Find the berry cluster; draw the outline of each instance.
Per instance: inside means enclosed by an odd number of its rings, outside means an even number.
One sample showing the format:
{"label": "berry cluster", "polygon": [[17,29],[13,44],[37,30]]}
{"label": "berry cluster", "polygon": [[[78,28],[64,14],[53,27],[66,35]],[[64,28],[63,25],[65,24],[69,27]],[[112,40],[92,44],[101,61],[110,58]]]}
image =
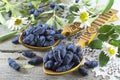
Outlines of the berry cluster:
{"label": "berry cluster", "polygon": [[60,72],[66,71],[78,65],[81,61],[83,57],[83,52],[80,46],[75,46],[74,44],[70,43],[68,43],[65,47],[62,42],[58,45],[59,46],[54,47],[54,49],[48,52],[44,55],[43,60],[45,67],[45,68],[53,71]]}
{"label": "berry cluster", "polygon": [[42,6],[42,8],[35,9],[32,3],[29,3],[28,6],[30,10],[29,9],[29,13],[34,15],[34,17],[38,17],[40,13],[44,12],[45,10]]}
{"label": "berry cluster", "polygon": [[53,45],[55,42],[56,41],[60,39],[64,39],[66,37],[61,34],[62,30],[56,30],[54,26],[49,26],[46,24],[41,24],[40,21],[37,25],[33,26],[29,26],[27,30],[24,32],[23,33],[24,38],[23,41],[22,39],[23,43],[33,46],[41,47],[45,47]]}

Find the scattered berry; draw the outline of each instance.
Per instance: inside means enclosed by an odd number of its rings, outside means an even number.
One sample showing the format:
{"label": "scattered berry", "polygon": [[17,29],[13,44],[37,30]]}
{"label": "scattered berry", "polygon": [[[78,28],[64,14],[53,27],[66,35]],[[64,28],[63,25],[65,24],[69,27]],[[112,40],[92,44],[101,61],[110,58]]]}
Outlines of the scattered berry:
{"label": "scattered berry", "polygon": [[13,59],[9,58],[8,57],[8,62],[9,66],[18,71],[20,70],[20,68],[19,64],[14,61]]}
{"label": "scattered berry", "polygon": [[98,61],[89,61],[87,62],[86,62],[83,64],[89,68],[94,68],[98,66]]}
{"label": "scattered berry", "polygon": [[12,43],[17,44],[19,43],[19,36],[17,36],[12,39]]}
{"label": "scattered berry", "polygon": [[45,9],[43,8],[39,8],[38,11],[39,12],[41,13],[45,11]]}
{"label": "scattered berry", "polygon": [[10,9],[8,12],[8,17],[11,17],[12,15],[12,11]]}
{"label": "scattered berry", "polygon": [[43,58],[41,57],[36,57],[38,58],[34,58],[28,61],[29,64],[34,65],[38,65],[42,63],[43,63]]}
{"label": "scattered berry", "polygon": [[30,3],[28,3],[28,7],[31,8],[33,7],[33,5],[30,1]]}
{"label": "scattered berry", "polygon": [[22,55],[29,58],[32,58],[36,56],[37,55],[32,52],[22,52]]}
{"label": "scattered berry", "polygon": [[78,70],[80,74],[84,76],[88,75],[88,70],[86,68],[82,67],[81,66]]}
{"label": "scattered berry", "polygon": [[79,1],[80,0],[75,0],[75,3],[78,3]]}

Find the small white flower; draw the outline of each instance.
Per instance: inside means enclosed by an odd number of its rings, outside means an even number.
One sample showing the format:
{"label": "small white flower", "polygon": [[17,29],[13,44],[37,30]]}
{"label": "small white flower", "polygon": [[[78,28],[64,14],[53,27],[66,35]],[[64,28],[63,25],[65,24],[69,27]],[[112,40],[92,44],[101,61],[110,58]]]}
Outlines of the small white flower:
{"label": "small white flower", "polygon": [[115,59],[116,55],[117,53],[118,55],[118,47],[116,47],[108,43],[104,42],[103,43],[102,47],[103,49],[102,50],[104,51],[106,55],[110,57],[112,60],[112,58]]}
{"label": "small white flower", "polygon": [[80,11],[79,9],[78,13],[73,12],[77,15],[79,15],[75,17],[77,18],[73,21],[76,22],[80,22],[81,23],[80,28],[86,28],[90,26],[90,23],[88,22],[89,16],[89,12],[88,14],[87,10],[85,6],[81,6]]}
{"label": "small white flower", "polygon": [[11,19],[6,22],[6,26],[7,25],[9,29],[14,30],[18,30],[22,28],[26,23],[27,25],[28,19],[29,18],[21,18],[20,16],[16,18],[15,17],[11,17]]}

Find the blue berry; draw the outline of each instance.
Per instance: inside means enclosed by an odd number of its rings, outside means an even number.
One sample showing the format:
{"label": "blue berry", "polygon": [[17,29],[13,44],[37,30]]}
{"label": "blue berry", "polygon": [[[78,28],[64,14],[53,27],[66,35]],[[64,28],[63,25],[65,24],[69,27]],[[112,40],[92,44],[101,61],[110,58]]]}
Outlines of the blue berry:
{"label": "blue berry", "polygon": [[94,68],[98,66],[98,61],[89,61],[87,62],[86,62],[83,64],[89,68]]}
{"label": "blue berry", "polygon": [[38,65],[42,63],[43,63],[43,58],[41,57],[36,57],[38,58],[34,58],[28,61],[29,64],[34,65]]}
{"label": "blue berry", "polygon": [[65,7],[62,5],[60,5],[60,9],[61,8],[64,10]]}
{"label": "blue berry", "polygon": [[16,61],[12,60],[14,59],[8,58],[8,62],[9,66],[18,71],[20,70],[20,66],[17,62],[16,64]]}
{"label": "blue berry", "polygon": [[32,9],[28,11],[30,12],[28,13],[33,14],[35,10],[35,9]]}
{"label": "blue berry", "polygon": [[60,8],[60,6],[59,5],[55,5],[55,10],[59,10]]}
{"label": "blue berry", "polygon": [[66,37],[61,34],[57,34],[53,35],[55,39],[56,40],[61,39],[65,39]]}
{"label": "blue berry", "polygon": [[19,36],[17,36],[12,39],[12,43],[17,44],[19,43]]}
{"label": "blue berry", "polygon": [[50,2],[49,5],[51,9],[55,9],[54,8],[56,4],[55,2]]}
{"label": "blue berry", "polygon": [[31,8],[33,7],[33,5],[30,1],[30,3],[28,3],[28,7]]}
{"label": "blue berry", "polygon": [[68,43],[66,47],[67,50],[69,51],[76,52],[77,47],[72,43]]}
{"label": "blue berry", "polygon": [[73,57],[73,53],[69,51],[67,51],[67,53],[64,58],[63,61],[64,61],[63,64],[66,65],[70,63],[72,61]]}
{"label": "blue berry", "polygon": [[74,64],[75,63],[69,63],[71,64],[61,66],[56,69],[56,72],[63,72],[68,70],[72,68]]}
{"label": "blue berry", "polygon": [[32,58],[36,56],[37,55],[32,52],[29,52],[25,51],[27,52],[22,52],[22,55],[29,58]]}
{"label": "blue berry", "polygon": [[47,69],[51,69],[53,65],[53,61],[51,60],[47,61],[45,64],[45,68]]}
{"label": "blue berry", "polygon": [[75,0],[75,3],[78,3],[79,1],[80,0]]}
{"label": "blue berry", "polygon": [[38,11],[39,12],[41,13],[45,11],[45,9],[43,8],[39,8]]}
{"label": "blue berry", "polygon": [[38,17],[39,15],[39,14],[38,10],[35,10],[34,13],[34,17]]}
{"label": "blue berry", "polygon": [[29,43],[33,41],[35,36],[33,34],[29,34],[28,36],[23,39],[23,43],[29,44]]}
{"label": "blue berry", "polygon": [[79,73],[84,76],[88,75],[88,70],[86,68],[82,67],[81,66],[78,70]]}
{"label": "blue berry", "polygon": [[11,17],[12,15],[12,11],[10,9],[8,12],[8,17]]}

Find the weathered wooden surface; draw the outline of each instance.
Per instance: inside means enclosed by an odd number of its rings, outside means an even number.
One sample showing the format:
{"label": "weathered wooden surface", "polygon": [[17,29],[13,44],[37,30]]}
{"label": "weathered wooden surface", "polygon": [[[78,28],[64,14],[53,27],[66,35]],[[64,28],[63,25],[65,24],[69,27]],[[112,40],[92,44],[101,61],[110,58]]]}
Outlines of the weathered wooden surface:
{"label": "weathered wooden surface", "polygon": [[[90,76],[83,77],[76,71],[72,73],[64,75],[58,76],[52,76],[44,74],[42,70],[42,65],[36,66],[34,68],[28,69],[22,69],[20,70],[22,71],[18,72],[14,70],[10,67],[9,66],[7,62],[7,59],[10,57],[14,59],[15,59],[20,56],[22,55],[19,53],[0,53],[0,80],[89,80],[87,79],[92,80],[101,80],[101,79],[101,77],[94,77],[94,72],[93,74],[90,70],[89,75]],[[27,62],[29,59],[25,60],[16,60],[19,64],[23,65],[27,64]],[[36,51],[37,55],[41,55],[42,57],[43,53],[37,52]],[[107,79],[102,79],[102,80],[106,80]]]}
{"label": "weathered wooden surface", "polygon": [[[33,51],[33,50],[23,47],[25,46],[19,45],[21,44],[16,45],[12,43],[11,44],[11,40],[11,39],[4,42],[0,43],[0,80],[89,80],[87,79],[92,80],[101,80],[101,79],[101,77],[95,77],[93,72],[92,74],[91,69],[89,72],[89,76],[83,77],[77,72],[79,71],[76,71],[72,73],[64,75],[58,76],[52,76],[44,74],[42,70],[42,65],[38,66],[33,67],[35,68],[27,69],[22,69],[20,70],[22,71],[18,72],[14,70],[8,65],[7,60],[9,57],[15,59],[21,56],[22,56],[21,53],[23,51],[31,51],[29,50]],[[5,33],[9,32],[9,30],[4,27],[1,26],[0,29],[0,35],[4,34]],[[24,65],[28,63],[26,62],[30,59],[25,59],[27,60],[16,60],[19,64]],[[43,56],[45,52],[35,51],[34,51],[37,55],[42,56]],[[107,79],[102,79],[102,80],[106,80]]]}

